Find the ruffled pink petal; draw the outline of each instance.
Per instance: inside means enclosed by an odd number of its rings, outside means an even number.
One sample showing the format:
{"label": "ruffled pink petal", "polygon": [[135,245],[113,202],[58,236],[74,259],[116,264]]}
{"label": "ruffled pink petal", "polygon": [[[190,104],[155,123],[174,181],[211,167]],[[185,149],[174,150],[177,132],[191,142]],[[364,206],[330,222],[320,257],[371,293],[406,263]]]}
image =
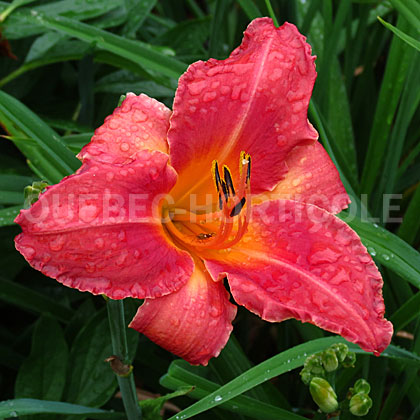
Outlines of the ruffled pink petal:
{"label": "ruffled pink petal", "polygon": [[194,63],[180,79],[175,98],[168,136],[171,163],[180,176],[175,192],[180,198],[197,180],[197,173],[201,176],[195,192],[205,193],[214,191],[210,165],[214,159],[218,160],[221,168],[224,163],[229,166],[235,179],[238,173],[238,159],[242,150],[252,156],[252,192],[257,193],[270,190],[282,179],[286,169],[284,161],[291,149],[302,140],[317,139],[318,135],[307,119],[307,110],[316,75],[314,61],[310,47],[294,25],[287,23],[276,29],[270,18],[261,18],[253,21],[247,29],[241,46],[234,50],[228,59],[222,61],[214,60]]}
{"label": "ruffled pink petal", "polygon": [[341,181],[337,170],[330,158],[320,143],[316,141],[302,142],[290,152],[286,158],[286,162],[288,170],[284,179],[282,179],[273,191],[262,194],[256,197],[256,200],[262,201],[268,199],[289,199],[315,205],[335,214],[348,207],[350,200]]}
{"label": "ruffled pink petal", "polygon": [[252,222],[248,231],[241,241],[229,252],[207,253],[205,265],[215,280],[227,276],[233,297],[237,302],[268,321],[276,322],[291,318],[312,323],[324,329],[341,335],[348,340],[358,344],[365,350],[379,354],[389,345],[393,329],[392,324],[384,319],[384,305],[381,291],[383,282],[377,268],[356,234],[342,221],[324,210],[312,205],[286,200],[265,202],[253,208]]}
{"label": "ruffled pink petal", "polygon": [[82,160],[86,158],[97,161],[109,163],[123,163],[130,159],[136,152],[147,149],[160,151],[164,153],[168,153],[168,148],[166,137],[169,126],[169,119],[171,112],[165,105],[143,94],[137,96],[132,93],[128,93],[122,104],[114,110],[113,114],[107,117],[103,125],[96,130],[90,142],[81,151],[78,156]]}
{"label": "ruffled pink petal", "polygon": [[157,297],[176,291],[186,283],[192,273],[194,264],[189,254],[176,248],[166,235],[162,226],[159,205],[162,196],[169,191],[176,181],[176,175],[173,169],[167,165],[168,156],[159,152],[140,151],[135,160],[123,166],[104,164],[97,166],[95,162],[86,160],[78,174],[67,177],[58,184],[49,188],[30,209],[21,211],[15,221],[21,225],[23,232],[15,238],[16,247],[33,267],[67,286],[97,294],[104,294],[114,299],[121,299],[129,296],[138,298]]}
{"label": "ruffled pink petal", "polygon": [[236,315],[237,308],[229,302],[229,295],[221,282],[216,283],[212,281],[208,274],[196,266],[194,273],[188,283],[178,291],[169,295],[155,299],[147,299],[139,309],[129,326],[144,334],[155,343],[173,353],[183,358],[191,364],[198,364],[207,365],[209,359],[218,355],[227,342],[233,327],[231,323]]}

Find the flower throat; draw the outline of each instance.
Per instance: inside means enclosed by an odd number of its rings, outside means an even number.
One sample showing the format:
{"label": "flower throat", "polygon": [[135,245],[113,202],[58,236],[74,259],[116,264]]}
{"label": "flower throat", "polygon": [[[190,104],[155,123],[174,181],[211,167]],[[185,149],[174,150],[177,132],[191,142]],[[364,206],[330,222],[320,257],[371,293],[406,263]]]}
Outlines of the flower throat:
{"label": "flower throat", "polygon": [[221,172],[217,160],[213,161],[211,170],[218,198],[217,210],[198,214],[187,210],[174,208],[164,210],[163,217],[170,220],[165,225],[169,234],[188,248],[203,249],[223,249],[228,248],[239,242],[246,232],[251,212],[250,193],[251,159],[250,155],[242,151],[239,160],[239,178],[236,189],[229,169],[225,164]]}

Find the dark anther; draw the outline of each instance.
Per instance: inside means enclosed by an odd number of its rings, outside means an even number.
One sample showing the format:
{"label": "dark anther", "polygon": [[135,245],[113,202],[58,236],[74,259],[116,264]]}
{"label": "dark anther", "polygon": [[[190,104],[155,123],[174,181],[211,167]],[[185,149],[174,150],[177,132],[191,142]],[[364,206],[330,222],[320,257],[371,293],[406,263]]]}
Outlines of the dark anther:
{"label": "dark anther", "polygon": [[229,170],[225,165],[224,168],[224,177],[226,184],[232,195],[233,196],[235,196],[235,190],[233,184],[232,178]]}
{"label": "dark anther", "polygon": [[221,180],[221,184],[223,193],[225,197],[226,202],[227,201],[229,197],[229,191],[225,181]]}
{"label": "dark anther", "polygon": [[216,160],[214,170],[215,175],[215,179],[217,191],[220,191],[220,186],[222,182],[221,179],[218,167],[218,164]]}
{"label": "dark anther", "polygon": [[223,208],[223,204],[220,192],[218,196],[219,202],[219,209],[222,210]]}
{"label": "dark anther", "polygon": [[248,164],[246,180],[247,184],[249,182],[251,174],[251,158],[252,157],[248,156]]}
{"label": "dark anther", "polygon": [[235,205],[231,211],[230,216],[231,217],[233,217],[239,215],[244,206],[246,202],[246,200],[244,196],[239,203]]}

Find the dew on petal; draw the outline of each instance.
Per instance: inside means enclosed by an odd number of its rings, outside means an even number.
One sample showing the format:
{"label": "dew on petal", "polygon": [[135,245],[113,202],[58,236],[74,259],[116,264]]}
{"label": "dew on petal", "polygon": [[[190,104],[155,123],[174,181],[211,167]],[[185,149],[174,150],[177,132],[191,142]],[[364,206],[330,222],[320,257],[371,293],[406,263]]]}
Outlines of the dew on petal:
{"label": "dew on petal", "polygon": [[60,251],[63,247],[65,242],[65,238],[63,236],[59,236],[54,239],[55,240],[50,241],[49,246],[52,251]]}
{"label": "dew on petal", "polygon": [[129,150],[130,147],[129,147],[128,143],[122,143],[120,146],[121,151],[125,152]]}
{"label": "dew on petal", "polygon": [[99,210],[97,206],[93,204],[89,204],[91,205],[86,205],[82,206],[79,210],[79,216],[82,221],[86,223],[89,223],[93,221],[97,216],[99,212]]}
{"label": "dew on petal", "polygon": [[96,238],[95,241],[95,247],[99,249],[103,249],[105,243],[103,238]]}

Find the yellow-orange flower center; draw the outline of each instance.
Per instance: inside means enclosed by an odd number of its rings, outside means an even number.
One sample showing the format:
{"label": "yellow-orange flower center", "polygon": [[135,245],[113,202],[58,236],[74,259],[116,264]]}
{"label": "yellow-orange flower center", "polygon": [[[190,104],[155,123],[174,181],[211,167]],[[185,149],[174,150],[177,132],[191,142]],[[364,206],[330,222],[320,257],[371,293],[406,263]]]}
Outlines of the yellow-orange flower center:
{"label": "yellow-orange flower center", "polygon": [[166,206],[163,211],[164,225],[171,237],[177,242],[190,249],[220,249],[229,248],[238,242],[246,232],[250,215],[251,206],[250,191],[251,156],[241,151],[239,163],[239,178],[236,189],[229,169],[225,164],[221,172],[217,160],[212,163],[212,174],[219,202],[210,204],[210,210],[197,212],[192,209],[188,209]]}

